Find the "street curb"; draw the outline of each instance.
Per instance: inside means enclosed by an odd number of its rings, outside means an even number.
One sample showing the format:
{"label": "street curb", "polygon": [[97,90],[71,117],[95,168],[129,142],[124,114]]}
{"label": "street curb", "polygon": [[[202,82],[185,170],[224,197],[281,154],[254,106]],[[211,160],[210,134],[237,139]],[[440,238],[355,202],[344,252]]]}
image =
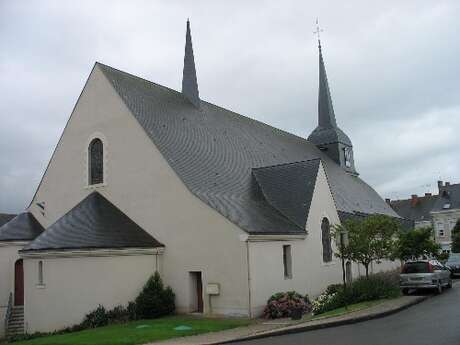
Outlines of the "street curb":
{"label": "street curb", "polygon": [[206,343],[206,345],[210,345],[229,344],[242,341],[260,339],[268,337],[278,336],[315,330],[336,327],[344,325],[352,324],[385,317],[399,312],[410,307],[420,303],[432,297],[430,294],[416,299],[398,307],[383,312],[360,316],[353,318],[328,322],[321,324],[295,327],[295,325],[289,326],[283,329],[279,329],[241,337],[236,339],[218,342]]}

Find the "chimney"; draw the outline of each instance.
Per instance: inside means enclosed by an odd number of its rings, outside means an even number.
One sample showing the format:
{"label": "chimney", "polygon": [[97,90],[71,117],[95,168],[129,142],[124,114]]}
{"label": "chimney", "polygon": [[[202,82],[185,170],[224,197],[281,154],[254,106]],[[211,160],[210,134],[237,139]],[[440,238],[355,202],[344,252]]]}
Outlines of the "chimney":
{"label": "chimney", "polygon": [[418,200],[418,196],[416,194],[412,194],[414,195],[411,195],[411,206],[414,207],[417,205]]}
{"label": "chimney", "polygon": [[391,203],[391,199],[390,198],[386,198],[385,201],[389,206]]}
{"label": "chimney", "polygon": [[431,197],[432,195],[432,193],[425,193],[425,197]]}
{"label": "chimney", "polygon": [[450,182],[445,182],[445,186],[448,187],[446,186],[450,186]]}
{"label": "chimney", "polygon": [[437,186],[438,184],[438,188],[439,190],[442,186],[443,188],[443,181],[439,180],[438,179]]}

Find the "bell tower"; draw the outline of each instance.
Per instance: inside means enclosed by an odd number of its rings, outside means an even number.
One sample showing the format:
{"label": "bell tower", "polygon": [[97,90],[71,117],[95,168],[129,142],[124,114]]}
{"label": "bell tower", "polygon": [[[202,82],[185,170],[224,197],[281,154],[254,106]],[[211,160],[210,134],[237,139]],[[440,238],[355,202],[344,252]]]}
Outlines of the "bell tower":
{"label": "bell tower", "polygon": [[319,36],[320,30],[318,26],[316,33],[318,34],[319,62],[319,83],[318,106],[318,125],[310,135],[307,140],[312,142],[345,170],[349,173],[357,176],[358,174],[355,168],[353,153],[353,147],[350,139],[337,125],[330,91],[324,62],[322,52],[321,42]]}

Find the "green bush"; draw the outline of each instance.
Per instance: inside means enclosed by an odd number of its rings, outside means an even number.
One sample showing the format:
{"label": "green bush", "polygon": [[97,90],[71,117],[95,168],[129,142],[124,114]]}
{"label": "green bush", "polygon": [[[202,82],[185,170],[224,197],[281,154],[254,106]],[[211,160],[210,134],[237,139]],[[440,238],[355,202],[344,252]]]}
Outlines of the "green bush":
{"label": "green bush", "polygon": [[311,304],[308,295],[303,296],[295,291],[290,291],[288,292],[280,292],[275,294],[270,297],[264,310],[263,314],[265,318],[273,319],[285,317],[291,317],[292,313],[297,310],[300,310],[301,314],[309,313],[311,309]]}
{"label": "green bush", "polygon": [[104,306],[100,305],[95,309],[95,310],[87,314],[84,319],[81,325],[84,328],[93,328],[100,327],[108,325],[109,321],[109,318],[106,310]]}
{"label": "green bush", "polygon": [[330,285],[312,304],[312,312],[316,315],[348,305],[362,302],[388,298],[394,298],[400,296],[399,281],[399,271],[390,271],[388,272],[383,272],[371,275],[367,278],[362,276],[354,281],[344,289],[343,285],[337,284]]}
{"label": "green bush", "polygon": [[175,296],[171,288],[169,287],[164,288],[162,280],[158,272],[155,272],[155,274],[149,278],[143,289],[135,301],[136,307],[135,311],[137,318],[151,319],[174,313],[175,309]]}

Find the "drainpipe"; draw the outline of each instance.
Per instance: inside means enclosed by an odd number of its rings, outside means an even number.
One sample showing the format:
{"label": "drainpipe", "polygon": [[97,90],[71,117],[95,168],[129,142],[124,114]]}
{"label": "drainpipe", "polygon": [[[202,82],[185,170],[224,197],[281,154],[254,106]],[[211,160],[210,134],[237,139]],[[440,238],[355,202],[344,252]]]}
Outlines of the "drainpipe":
{"label": "drainpipe", "polygon": [[251,303],[252,305],[251,296],[251,284],[250,269],[250,265],[249,246],[249,241],[250,240],[246,239],[246,243],[247,269],[248,291],[248,308],[249,306],[248,314],[250,319],[252,319],[252,312]]}

